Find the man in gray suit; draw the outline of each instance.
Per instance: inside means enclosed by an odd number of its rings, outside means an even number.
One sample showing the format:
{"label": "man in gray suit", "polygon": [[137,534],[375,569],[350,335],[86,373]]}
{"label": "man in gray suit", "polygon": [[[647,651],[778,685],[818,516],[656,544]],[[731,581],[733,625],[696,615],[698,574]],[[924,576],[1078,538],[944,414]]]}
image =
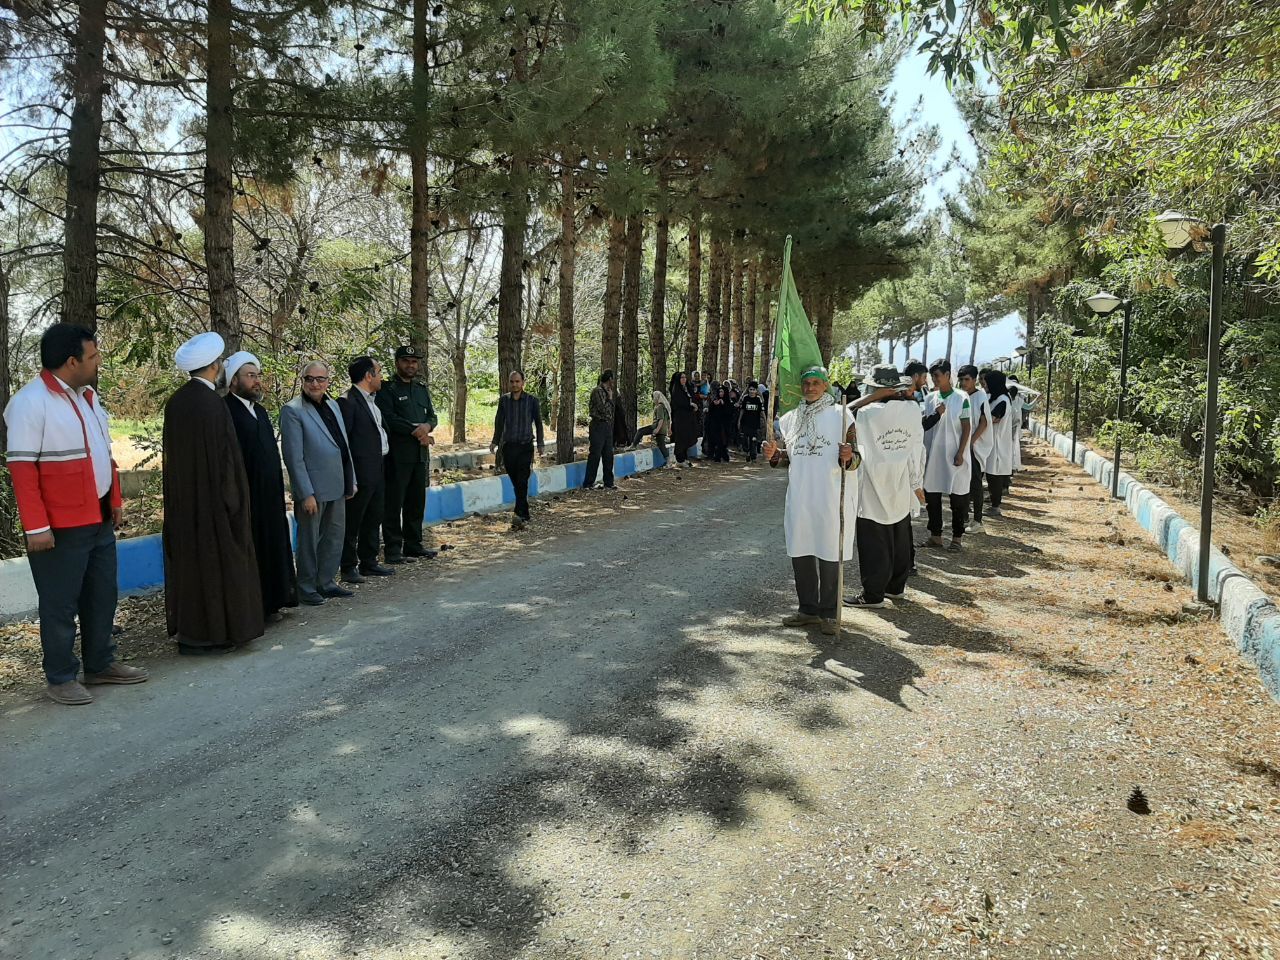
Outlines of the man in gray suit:
{"label": "man in gray suit", "polygon": [[291,481],[298,530],[296,550],[299,600],[308,605],[321,605],[330,597],[351,597],[354,593],[336,584],[345,533],[345,502],[355,494],[354,471],[341,411],[327,393],[332,374],[327,364],[315,361],[302,370],[302,394],[282,407],[280,418],[283,456]]}

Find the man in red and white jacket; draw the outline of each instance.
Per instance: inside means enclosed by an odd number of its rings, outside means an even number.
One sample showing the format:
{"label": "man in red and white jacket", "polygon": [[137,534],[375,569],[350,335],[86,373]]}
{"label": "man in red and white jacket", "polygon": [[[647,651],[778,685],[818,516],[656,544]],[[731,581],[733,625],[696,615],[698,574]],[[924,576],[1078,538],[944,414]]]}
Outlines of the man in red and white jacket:
{"label": "man in red and white jacket", "polygon": [[121,516],[121,489],[111,450],[108,418],[94,390],[101,358],[94,333],[82,327],[59,322],[46,330],[41,340],[42,374],[15,394],[3,413],[8,430],[7,464],[11,473],[39,603],[43,664],[50,700],[69,705],[92,703],[93,698],[78,678],[80,664],[75,654],[76,621],[79,617],[86,684],[135,684],[148,679],[144,670],[117,662],[112,629],[117,602],[117,565],[115,531]]}

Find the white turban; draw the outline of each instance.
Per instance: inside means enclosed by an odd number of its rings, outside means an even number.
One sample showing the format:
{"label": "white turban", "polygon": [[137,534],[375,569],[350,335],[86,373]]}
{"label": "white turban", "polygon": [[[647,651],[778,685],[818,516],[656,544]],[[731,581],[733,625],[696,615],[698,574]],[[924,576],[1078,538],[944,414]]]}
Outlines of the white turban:
{"label": "white turban", "polygon": [[227,384],[231,383],[239,369],[246,364],[252,364],[261,368],[261,362],[255,355],[248,351],[239,351],[228,358],[225,363],[225,376]]}
{"label": "white turban", "polygon": [[220,358],[225,347],[224,339],[214,331],[199,334],[182,344],[175,353],[175,362],[179,370],[191,372],[205,368]]}

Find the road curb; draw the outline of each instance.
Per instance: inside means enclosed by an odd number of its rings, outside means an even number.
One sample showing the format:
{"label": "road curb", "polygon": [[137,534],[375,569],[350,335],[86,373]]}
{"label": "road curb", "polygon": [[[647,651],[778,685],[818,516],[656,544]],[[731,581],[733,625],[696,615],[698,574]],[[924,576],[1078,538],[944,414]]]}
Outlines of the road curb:
{"label": "road curb", "polygon": [[[427,526],[433,526],[477,514],[495,512],[515,505],[514,490],[509,478],[503,475],[428,487],[424,520]],[[117,546],[117,575],[119,592],[123,596],[158,594],[163,588],[163,555],[160,535],[121,539]],[[0,560],[0,622],[34,616],[38,611],[38,598],[26,557]],[[586,471],[586,462],[577,461],[570,464],[538,468],[531,474],[529,492],[531,498],[564,492],[582,485]],[[647,448],[615,456],[615,476],[621,478],[652,470],[666,463],[658,452]],[[602,474],[602,467],[597,473],[597,481]]]}
{"label": "road curb", "polygon": [[[1242,654],[1257,667],[1263,685],[1274,699],[1280,700],[1280,608],[1219,550],[1211,545],[1209,567],[1209,594],[1219,604],[1220,626]],[[1119,475],[1118,490],[1128,509],[1189,585],[1198,582],[1200,532],[1153,491],[1123,469]],[[1110,491],[1113,471],[1113,462],[1078,442],[1074,461]],[[1057,432],[1032,417],[1032,433],[1047,442],[1064,458],[1071,460],[1072,434]]]}

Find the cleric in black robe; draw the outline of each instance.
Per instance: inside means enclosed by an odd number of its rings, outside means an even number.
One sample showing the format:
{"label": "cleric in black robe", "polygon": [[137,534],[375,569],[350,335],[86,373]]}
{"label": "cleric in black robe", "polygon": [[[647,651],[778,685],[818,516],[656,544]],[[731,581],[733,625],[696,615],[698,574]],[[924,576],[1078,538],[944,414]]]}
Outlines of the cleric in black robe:
{"label": "cleric in black robe", "polygon": [[191,375],[164,406],[163,465],[165,595],[168,635],[179,643],[179,652],[191,654],[224,652],[264,634],[263,606],[251,529],[249,490],[240,448],[228,408],[214,387],[222,366],[223,340],[216,334],[206,332],[180,346],[175,357],[178,367]]}
{"label": "cleric in black robe", "polygon": [[289,524],[285,506],[283,472],[280,455],[270,417],[262,405],[261,368],[258,358],[245,350],[229,357],[224,368],[229,391],[225,398],[237,435],[248,481],[253,538],[266,620],[279,621],[281,607],[297,607],[296,582]]}

